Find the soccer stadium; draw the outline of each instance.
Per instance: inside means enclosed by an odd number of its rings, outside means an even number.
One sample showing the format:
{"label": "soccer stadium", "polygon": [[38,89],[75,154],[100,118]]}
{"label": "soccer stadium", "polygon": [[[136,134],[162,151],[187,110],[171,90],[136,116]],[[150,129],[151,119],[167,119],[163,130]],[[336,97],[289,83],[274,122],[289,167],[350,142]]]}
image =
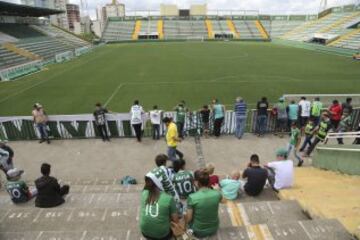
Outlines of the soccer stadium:
{"label": "soccer stadium", "polygon": [[0,2],[0,170],[0,240],[207,240],[360,240],[360,2],[356,0],[311,0],[273,1],[272,6],[266,1],[175,1],[150,0],[145,2],[108,0],[9,0]]}

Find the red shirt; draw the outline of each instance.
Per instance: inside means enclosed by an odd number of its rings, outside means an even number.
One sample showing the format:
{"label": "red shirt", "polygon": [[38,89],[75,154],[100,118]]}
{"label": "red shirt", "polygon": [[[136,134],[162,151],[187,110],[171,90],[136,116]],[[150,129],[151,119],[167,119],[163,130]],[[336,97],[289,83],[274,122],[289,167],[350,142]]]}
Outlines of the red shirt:
{"label": "red shirt", "polygon": [[211,175],[210,178],[210,182],[209,183],[210,187],[214,186],[219,184],[219,177],[216,175]]}
{"label": "red shirt", "polygon": [[334,105],[334,104],[330,106],[329,110],[331,113],[331,119],[336,121],[340,121],[341,120],[342,112],[342,106],[339,104]]}

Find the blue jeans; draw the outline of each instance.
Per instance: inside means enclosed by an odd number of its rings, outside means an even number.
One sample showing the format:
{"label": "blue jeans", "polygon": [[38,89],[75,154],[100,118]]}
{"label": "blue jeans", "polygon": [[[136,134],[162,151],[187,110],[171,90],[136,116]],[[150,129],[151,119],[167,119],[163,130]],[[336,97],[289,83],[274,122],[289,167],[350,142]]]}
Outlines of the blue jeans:
{"label": "blue jeans", "polygon": [[40,133],[41,139],[43,140],[48,139],[47,125],[44,123],[40,123],[36,124],[36,125]]}
{"label": "blue jeans", "polygon": [[302,146],[300,150],[301,152],[304,151],[307,145],[310,146],[311,146],[312,142],[312,140],[311,142],[313,136],[311,135],[307,135],[306,134],[305,139]]}
{"label": "blue jeans", "polygon": [[256,132],[261,135],[265,134],[266,130],[267,116],[265,115],[258,115],[257,118],[257,123]]}
{"label": "blue jeans", "polygon": [[176,155],[178,155],[181,160],[183,157],[183,153],[176,149],[176,147],[172,147],[168,146],[168,148],[167,152],[169,160],[174,161],[178,160],[177,159]]}
{"label": "blue jeans", "polygon": [[302,159],[298,154],[296,149],[294,145],[290,144],[288,144],[288,159],[292,150],[293,152],[295,157],[300,163],[302,160]]}
{"label": "blue jeans", "polygon": [[245,130],[246,122],[246,116],[236,116],[236,125],[235,136],[240,139],[243,135]]}

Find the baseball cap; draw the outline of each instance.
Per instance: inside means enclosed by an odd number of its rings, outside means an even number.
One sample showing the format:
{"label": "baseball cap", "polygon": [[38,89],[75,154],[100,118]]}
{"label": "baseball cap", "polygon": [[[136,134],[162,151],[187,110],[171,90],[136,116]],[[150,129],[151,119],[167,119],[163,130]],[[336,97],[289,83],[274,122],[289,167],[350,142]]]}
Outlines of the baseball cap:
{"label": "baseball cap", "polygon": [[281,102],[283,102],[285,100],[284,97],[280,97],[279,100]]}
{"label": "baseball cap", "polygon": [[276,156],[282,156],[286,157],[288,153],[288,150],[284,148],[280,148],[276,150]]}
{"label": "baseball cap", "polygon": [[24,172],[23,170],[19,170],[15,168],[13,169],[11,169],[7,171],[7,176],[10,178],[14,178],[22,175]]}

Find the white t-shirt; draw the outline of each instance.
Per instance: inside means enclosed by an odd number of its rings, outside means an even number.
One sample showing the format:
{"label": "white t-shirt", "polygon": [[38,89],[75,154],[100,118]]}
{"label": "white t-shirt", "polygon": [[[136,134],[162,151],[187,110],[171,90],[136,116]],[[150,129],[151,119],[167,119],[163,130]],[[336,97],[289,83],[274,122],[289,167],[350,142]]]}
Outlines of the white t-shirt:
{"label": "white t-shirt", "polygon": [[150,111],[150,119],[152,124],[158,124],[158,126],[161,122],[161,110],[154,110]]}
{"label": "white t-shirt", "polygon": [[131,114],[131,124],[142,124],[143,122],[142,116],[143,112],[143,110],[142,106],[138,105],[133,105],[131,108],[130,112]]}
{"label": "white t-shirt", "polygon": [[278,190],[292,187],[293,183],[294,174],[294,170],[293,161],[291,160],[284,160],[280,161],[277,161],[268,163],[267,166],[275,170],[275,181],[274,188]]}
{"label": "white t-shirt", "polygon": [[311,107],[311,102],[307,100],[302,100],[299,102],[299,106],[301,106],[301,117],[310,117]]}

